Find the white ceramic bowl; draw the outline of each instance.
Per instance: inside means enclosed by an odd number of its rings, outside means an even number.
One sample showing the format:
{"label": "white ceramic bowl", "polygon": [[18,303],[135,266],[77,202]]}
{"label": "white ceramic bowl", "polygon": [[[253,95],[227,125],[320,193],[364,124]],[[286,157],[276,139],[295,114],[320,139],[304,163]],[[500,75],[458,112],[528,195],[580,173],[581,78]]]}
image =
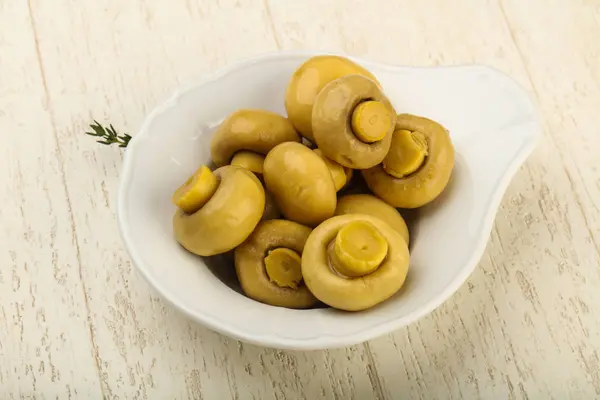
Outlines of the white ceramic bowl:
{"label": "white ceramic bowl", "polygon": [[441,197],[421,211],[418,220],[412,227],[411,264],[406,284],[395,296],[373,309],[356,313],[343,312],[332,309],[292,310],[261,304],[242,295],[230,268],[222,268],[221,263],[232,260],[213,259],[208,262],[183,250],[173,238],[171,219],[175,209],[170,200],[171,194],[200,164],[210,162],[209,143],[213,130],[225,116],[239,108],[261,108],[284,114],[284,91],[291,74],[304,61],[316,52],[284,52],[255,57],[222,69],[193,86],[177,92],[167,101],[152,112],[127,148],[118,197],[118,220],[126,248],[139,271],[163,297],[194,320],[214,330],[243,341],[274,348],[313,349],[348,346],[379,336],[411,323],[432,311],[456,291],[474,269],[483,253],[500,201],[510,180],[533,149],[541,133],[534,108],[524,90],[503,74],[484,66],[468,66],[433,68],[413,68],[388,66],[350,57],[376,75],[397,111],[417,114],[436,120],[449,129],[456,151],[456,165],[450,184]]}

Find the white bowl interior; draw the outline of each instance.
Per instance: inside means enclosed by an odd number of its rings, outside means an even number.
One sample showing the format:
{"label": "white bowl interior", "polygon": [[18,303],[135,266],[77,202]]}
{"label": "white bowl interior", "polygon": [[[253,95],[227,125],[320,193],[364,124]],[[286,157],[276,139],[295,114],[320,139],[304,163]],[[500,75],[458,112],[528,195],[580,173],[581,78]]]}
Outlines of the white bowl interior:
{"label": "white bowl interior", "polygon": [[236,65],[213,76],[206,81],[180,92],[153,113],[128,148],[119,201],[119,220],[126,246],[135,264],[152,285],[168,300],[191,317],[213,329],[245,341],[280,348],[318,348],[350,345],[387,332],[413,321],[437,307],[460,286],[476,265],[484,249],[500,199],[511,177],[532,149],[539,132],[533,107],[521,88],[502,74],[482,66],[420,69],[389,67],[354,59],[376,74],[397,111],[417,114],[437,120],[449,130],[456,149],[456,165],[450,185],[439,199],[421,210],[412,228],[411,265],[406,284],[393,298],[372,309],[358,313],[343,312],[332,309],[292,310],[261,304],[242,295],[229,259],[226,255],[206,260],[184,251],[173,238],[171,220],[175,209],[170,200],[172,192],[201,164],[210,162],[209,143],[215,128],[226,115],[240,108],[262,108],[286,115],[283,103],[285,87],[293,71],[312,53],[289,53],[265,56]]}

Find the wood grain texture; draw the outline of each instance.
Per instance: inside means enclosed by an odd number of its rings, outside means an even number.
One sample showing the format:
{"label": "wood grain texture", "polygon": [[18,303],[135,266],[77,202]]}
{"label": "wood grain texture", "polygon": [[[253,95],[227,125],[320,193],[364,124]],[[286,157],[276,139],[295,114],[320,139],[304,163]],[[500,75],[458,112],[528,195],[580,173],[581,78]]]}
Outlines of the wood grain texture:
{"label": "wood grain texture", "polygon": [[77,240],[72,222],[71,203],[67,197],[60,150],[58,148],[43,76],[38,62],[36,41],[31,29],[30,13],[26,2],[0,2],[0,271],[0,397],[4,399],[28,398],[43,394],[49,398],[87,397],[96,395],[100,389],[98,373],[93,354],[87,308],[84,299],[84,286],[81,280]]}
{"label": "wood grain texture", "polygon": [[[203,1],[33,0],[0,2],[0,249],[0,288],[0,398],[214,399],[219,398],[251,399],[544,398],[600,398],[600,323],[595,316],[599,308],[600,179],[597,157],[600,147],[597,125],[600,106],[600,6],[587,0],[455,0],[339,1],[233,0]],[[545,139],[512,182],[499,211],[485,256],[466,284],[438,310],[409,327],[365,344],[339,350],[312,352],[276,351],[239,343],[195,325],[162,302],[134,270],[122,246],[115,220],[115,200],[123,152],[99,146],[83,134],[92,117],[133,134],[150,109],[179,85],[240,58],[264,52],[295,47],[339,51],[384,62],[407,65],[488,64],[512,76],[528,90],[539,107]]]}

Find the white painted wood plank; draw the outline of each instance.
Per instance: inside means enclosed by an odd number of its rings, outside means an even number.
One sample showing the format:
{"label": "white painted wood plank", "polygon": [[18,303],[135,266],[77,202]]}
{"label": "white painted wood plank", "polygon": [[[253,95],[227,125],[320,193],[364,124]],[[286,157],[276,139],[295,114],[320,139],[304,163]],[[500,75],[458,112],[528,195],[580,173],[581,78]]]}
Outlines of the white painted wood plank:
{"label": "white painted wood plank", "polygon": [[[34,36],[25,4],[0,2],[0,76],[18,77],[0,86],[0,132],[24,132],[17,136],[0,135],[5,167],[1,169],[0,220],[10,222],[0,230],[0,243],[8,243],[17,260],[0,252],[0,261],[12,269],[0,268],[0,360],[0,389],[16,397],[96,397],[102,393],[109,398],[302,398],[390,398],[491,397],[512,398],[563,397],[589,398],[599,395],[598,349],[600,326],[594,317],[600,298],[598,288],[598,175],[593,163],[600,146],[594,127],[600,99],[598,92],[598,8],[585,1],[515,2],[430,0],[385,2],[327,1],[240,1],[196,2],[88,1],[62,0],[52,3],[32,0]],[[119,240],[114,217],[114,203],[122,152],[98,146],[82,133],[92,118],[113,122],[120,129],[134,131],[150,108],[178,84],[242,57],[279,48],[316,48],[338,50],[396,64],[431,65],[483,62],[510,74],[534,94],[542,112],[547,138],[514,180],[501,207],[486,255],[468,283],[436,312],[408,328],[360,347],[325,352],[283,352],[243,345],[192,324],[157,298],[132,268]],[[31,73],[37,62],[34,43],[37,36],[48,93],[41,75]],[[18,236],[24,234],[35,239],[35,253]],[[63,268],[55,279],[52,261]],[[7,310],[6,304],[19,303],[24,307]],[[72,243],[79,243],[80,263]],[[53,380],[49,363],[59,372]],[[45,322],[38,314],[43,307]]]}
{"label": "white painted wood plank", "polygon": [[100,398],[100,386],[93,348],[90,340],[91,334],[84,294],[85,288],[82,284],[77,241],[74,235],[70,205],[66,195],[61,160],[61,152],[58,148],[43,77],[41,73],[27,2],[0,2],[0,363],[0,399],[33,398],[36,394],[48,398]]}

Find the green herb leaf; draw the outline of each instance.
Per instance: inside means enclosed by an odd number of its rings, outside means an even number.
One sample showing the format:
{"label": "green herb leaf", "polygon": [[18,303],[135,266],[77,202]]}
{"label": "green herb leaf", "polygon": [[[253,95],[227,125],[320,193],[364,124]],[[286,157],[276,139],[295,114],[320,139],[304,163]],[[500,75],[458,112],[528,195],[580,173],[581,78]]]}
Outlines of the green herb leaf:
{"label": "green herb leaf", "polygon": [[132,137],[128,134],[119,135],[111,123],[108,127],[103,127],[100,123],[93,119],[94,124],[90,124],[90,128],[94,131],[92,132],[84,132],[90,136],[102,138],[102,140],[97,140],[97,142],[104,145],[108,145],[117,144],[118,147],[125,148],[129,143]]}

